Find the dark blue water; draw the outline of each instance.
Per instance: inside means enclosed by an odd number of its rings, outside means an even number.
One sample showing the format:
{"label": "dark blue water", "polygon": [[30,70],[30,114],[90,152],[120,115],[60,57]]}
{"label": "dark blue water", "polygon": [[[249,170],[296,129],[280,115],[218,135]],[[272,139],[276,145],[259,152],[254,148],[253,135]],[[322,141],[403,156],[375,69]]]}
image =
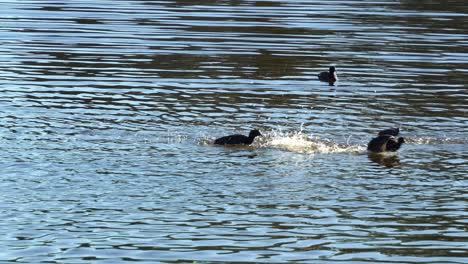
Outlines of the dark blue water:
{"label": "dark blue water", "polygon": [[[111,1],[0,1],[0,216],[0,263],[210,263],[214,262],[313,263],[467,263],[468,109],[468,48],[467,7],[465,1],[325,1]],[[407,142],[396,155],[367,156],[366,144],[379,130],[398,125]],[[249,147],[228,148],[211,145],[214,138],[235,133],[246,134],[255,127],[265,135]],[[335,64],[340,81],[334,86],[319,82],[316,74]]]}

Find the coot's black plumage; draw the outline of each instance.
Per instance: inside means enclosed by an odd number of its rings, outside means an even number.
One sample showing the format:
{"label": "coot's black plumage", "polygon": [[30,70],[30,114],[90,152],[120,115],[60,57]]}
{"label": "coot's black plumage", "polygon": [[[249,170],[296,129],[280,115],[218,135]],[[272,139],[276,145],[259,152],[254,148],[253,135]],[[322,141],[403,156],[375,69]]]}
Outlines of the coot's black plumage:
{"label": "coot's black plumage", "polygon": [[400,129],[398,127],[394,127],[392,128],[386,129],[379,132],[378,135],[380,136],[387,135],[394,136],[394,137],[398,136],[399,132]]}
{"label": "coot's black plumage", "polygon": [[338,79],[336,72],[336,70],[334,66],[331,66],[328,72],[323,72],[319,73],[318,77],[320,81],[328,82],[331,84],[335,83]]}
{"label": "coot's black plumage", "polygon": [[395,140],[395,137],[393,137],[387,142],[386,147],[386,151],[395,152],[400,148],[403,143],[405,143],[405,141],[403,137],[399,137],[398,140]]}
{"label": "coot's black plumage", "polygon": [[240,134],[226,136],[219,138],[214,141],[214,144],[221,145],[240,145],[245,144],[243,145],[248,145],[252,144],[256,136],[261,136],[260,131],[255,129],[250,131],[249,136],[239,135]]}
{"label": "coot's black plumage", "polygon": [[405,142],[403,137],[399,137],[397,141],[394,136],[390,135],[379,135],[379,136],[372,139],[368,144],[367,150],[375,153],[386,152],[396,152],[401,146]]}

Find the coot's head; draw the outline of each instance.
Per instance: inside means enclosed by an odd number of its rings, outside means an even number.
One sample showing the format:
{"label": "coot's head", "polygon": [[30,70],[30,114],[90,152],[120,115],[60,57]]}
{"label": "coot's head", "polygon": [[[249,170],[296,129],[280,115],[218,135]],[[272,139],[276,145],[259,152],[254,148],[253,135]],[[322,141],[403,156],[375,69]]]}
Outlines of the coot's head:
{"label": "coot's head", "polygon": [[403,137],[399,137],[398,139],[398,143],[401,144],[405,143],[405,139]]}
{"label": "coot's head", "polygon": [[249,137],[254,138],[258,136],[262,136],[259,130],[255,129],[253,130],[251,130],[249,134]]}
{"label": "coot's head", "polygon": [[331,66],[329,69],[330,74],[331,73],[334,73],[336,70],[334,66]]}

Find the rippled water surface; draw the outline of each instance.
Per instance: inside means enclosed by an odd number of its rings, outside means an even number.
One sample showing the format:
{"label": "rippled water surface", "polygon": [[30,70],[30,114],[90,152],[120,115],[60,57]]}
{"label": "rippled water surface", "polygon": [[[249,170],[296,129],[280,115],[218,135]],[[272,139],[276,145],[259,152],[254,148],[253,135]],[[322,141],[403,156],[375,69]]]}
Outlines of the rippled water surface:
{"label": "rippled water surface", "polygon": [[[84,0],[62,1],[0,1],[0,224],[0,263],[206,263],[217,262],[310,263],[468,263],[468,175],[468,91],[468,6],[464,0],[440,1],[385,0],[379,1],[206,0],[190,1]],[[407,142],[396,155],[366,155],[366,144],[379,130],[398,125]],[[248,147],[225,148],[210,144],[217,137],[235,133],[246,134],[255,127],[265,135]],[[319,82],[316,74],[335,64],[340,81],[334,86]]]}

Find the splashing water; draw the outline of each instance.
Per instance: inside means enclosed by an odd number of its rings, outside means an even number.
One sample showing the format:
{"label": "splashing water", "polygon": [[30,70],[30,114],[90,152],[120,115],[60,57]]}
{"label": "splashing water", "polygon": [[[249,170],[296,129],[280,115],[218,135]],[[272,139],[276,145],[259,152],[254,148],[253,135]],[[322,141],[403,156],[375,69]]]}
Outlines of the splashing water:
{"label": "splashing water", "polygon": [[[271,131],[270,132],[262,131],[262,137],[257,137],[252,145],[247,146],[251,148],[264,149],[275,149],[293,152],[303,154],[316,154],[320,153],[324,154],[339,153],[345,153],[356,154],[365,152],[365,147],[360,145],[340,144],[334,142],[328,139],[323,139],[306,135],[302,131],[293,132]],[[212,145],[214,140],[212,137],[200,137],[197,143],[201,145]]]}
{"label": "splashing water", "polygon": [[270,133],[266,133],[263,140],[260,140],[261,147],[284,150],[304,154],[319,154],[344,153],[357,154],[365,151],[365,147],[360,145],[338,144],[330,140],[317,137],[307,136],[301,131],[290,133],[276,132],[274,131]]}
{"label": "splashing water", "polygon": [[[330,139],[305,134],[301,128],[299,131],[289,132],[285,132],[280,130],[266,131],[262,131],[262,137],[257,137],[252,145],[248,146],[249,148],[264,149],[274,149],[309,155],[318,154],[332,154],[337,153],[360,154],[367,154],[366,145],[352,144],[348,143],[351,138],[347,138],[347,143],[338,143]],[[444,138],[418,137],[412,138],[405,137],[406,143],[414,145],[443,144],[465,144],[468,140],[464,138],[460,139]],[[212,145],[215,138],[208,136],[204,136],[198,139],[197,143],[201,145]],[[247,146],[239,146],[243,148]],[[395,153],[388,154],[394,155]]]}

